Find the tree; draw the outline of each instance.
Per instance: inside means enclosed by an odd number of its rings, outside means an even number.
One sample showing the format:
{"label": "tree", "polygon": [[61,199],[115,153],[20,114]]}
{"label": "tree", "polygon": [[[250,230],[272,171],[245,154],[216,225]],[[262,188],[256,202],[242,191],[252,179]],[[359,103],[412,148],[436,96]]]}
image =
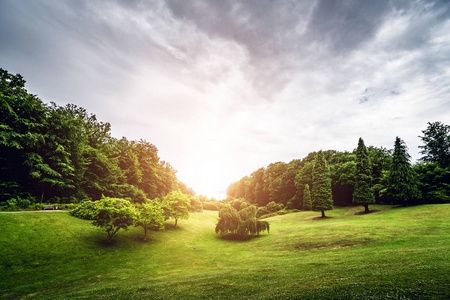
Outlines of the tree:
{"label": "tree", "polygon": [[312,173],[312,177],[313,181],[311,197],[312,199],[312,211],[321,211],[322,215],[322,219],[326,217],[324,211],[333,209],[333,204],[330,175],[329,172],[329,168],[325,159],[323,152],[319,151],[316,156],[314,162]]}
{"label": "tree", "polygon": [[148,240],[147,239],[147,230],[157,230],[164,229],[164,212],[160,205],[154,201],[148,204],[146,203],[140,205],[137,211],[135,226],[139,226],[143,227],[144,231],[144,241]]}
{"label": "tree", "polygon": [[165,214],[166,218],[175,218],[175,228],[177,228],[178,219],[189,219],[189,214],[190,200],[189,195],[185,195],[180,191],[172,191],[164,197],[162,204]]}
{"label": "tree", "polygon": [[407,151],[407,148],[403,140],[398,137],[396,137],[390,172],[388,178],[388,182],[386,192],[386,196],[391,199],[395,203],[405,206],[420,198],[420,193],[418,189],[418,181],[409,161],[410,157]]}
{"label": "tree", "polygon": [[236,209],[229,205],[225,205],[219,212],[219,219],[215,229],[216,233],[224,234],[228,233],[235,234],[241,238],[245,238],[256,233],[258,236],[261,231],[267,230],[269,233],[270,226],[267,221],[258,220],[256,217],[256,206],[250,206],[238,212]]}
{"label": "tree", "polygon": [[108,243],[116,233],[121,229],[126,229],[130,226],[134,224],[135,216],[136,213],[134,208],[128,200],[117,198],[102,197],[102,198],[97,205],[97,211],[96,218],[92,224],[98,227],[102,228],[107,232],[108,236]]}
{"label": "tree", "polygon": [[218,233],[222,234],[227,233],[236,233],[238,230],[240,223],[240,217],[237,210],[231,206],[227,205],[220,209],[219,214],[219,219],[215,229],[216,234]]}
{"label": "tree", "polygon": [[313,161],[309,161],[304,163],[303,167],[298,172],[295,178],[295,185],[298,191],[299,203],[300,208],[304,208],[304,197],[303,192],[306,184],[308,184],[311,188],[312,186],[312,179]]}
{"label": "tree", "polygon": [[433,162],[438,163],[441,168],[445,168],[450,166],[450,125],[446,125],[440,122],[434,122],[432,123],[428,122],[428,126],[426,130],[422,131],[425,136],[418,136],[423,140],[424,145],[418,147],[424,149],[419,153],[423,154],[422,160],[428,162]]}
{"label": "tree", "polygon": [[436,163],[421,163],[415,165],[414,168],[419,180],[419,189],[422,195],[422,203],[450,203],[450,168],[442,168]]}
{"label": "tree", "polygon": [[358,145],[356,151],[356,172],[355,189],[353,195],[353,203],[363,205],[365,209],[365,213],[369,213],[369,208],[368,205],[375,203],[375,198],[373,192],[371,188],[371,169],[368,157],[368,153],[362,138],[359,138]]}
{"label": "tree", "polygon": [[303,210],[311,210],[312,206],[311,200],[310,189],[308,184],[306,184],[304,188],[303,197]]}

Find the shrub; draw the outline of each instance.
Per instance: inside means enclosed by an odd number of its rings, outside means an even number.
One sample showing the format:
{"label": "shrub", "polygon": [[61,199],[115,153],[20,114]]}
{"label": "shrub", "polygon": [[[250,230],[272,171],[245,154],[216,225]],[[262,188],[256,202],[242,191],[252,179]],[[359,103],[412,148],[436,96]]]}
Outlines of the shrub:
{"label": "shrub", "polygon": [[93,201],[87,200],[88,201],[84,201],[76,207],[70,211],[70,214],[76,217],[87,220],[93,220],[96,218],[97,214],[97,209],[98,203]]}
{"label": "shrub", "polygon": [[274,202],[273,200],[272,202],[271,202],[266,205],[266,209],[271,211],[274,212],[281,210],[284,208],[283,204]]}
{"label": "shrub", "polygon": [[277,211],[277,214],[280,215],[284,215],[288,213],[289,212],[284,209],[281,210]]}
{"label": "shrub", "polygon": [[20,208],[24,209],[28,208],[31,204],[31,201],[27,199],[23,199],[19,197],[17,197],[17,204]]}

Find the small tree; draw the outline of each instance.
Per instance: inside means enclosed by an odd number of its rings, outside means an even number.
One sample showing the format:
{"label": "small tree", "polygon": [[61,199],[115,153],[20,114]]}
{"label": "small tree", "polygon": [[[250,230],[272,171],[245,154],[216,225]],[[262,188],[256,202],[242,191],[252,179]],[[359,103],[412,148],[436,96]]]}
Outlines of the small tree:
{"label": "small tree", "polygon": [[358,145],[356,151],[356,172],[355,189],[353,195],[353,203],[363,205],[365,209],[365,213],[369,213],[369,209],[368,205],[375,203],[375,199],[374,194],[371,188],[371,167],[369,162],[368,153],[362,138],[359,138]]}
{"label": "small tree", "polygon": [[117,198],[102,197],[102,199],[98,201],[96,218],[92,224],[98,227],[105,229],[108,235],[108,243],[116,233],[121,229],[126,229],[134,223],[135,215],[135,210],[131,203],[128,200]]}
{"label": "small tree", "polygon": [[148,240],[147,239],[147,230],[157,230],[164,229],[164,212],[160,205],[155,202],[148,204],[142,204],[138,209],[136,218],[135,227],[139,226],[143,227],[144,231],[144,241]]}
{"label": "small tree", "polygon": [[388,198],[392,199],[394,203],[402,204],[404,206],[411,202],[420,198],[420,192],[418,188],[418,181],[409,161],[410,157],[407,152],[407,148],[403,140],[397,137],[395,143],[391,167],[388,179],[386,194]]}
{"label": "small tree", "polygon": [[329,168],[326,161],[322,151],[319,151],[316,155],[314,162],[314,166],[312,172],[313,184],[311,196],[312,200],[312,211],[321,211],[323,219],[325,215],[324,211],[333,209],[333,202],[332,197],[331,182]]}
{"label": "small tree", "polygon": [[216,233],[224,234],[228,233],[237,234],[239,237],[244,238],[255,234],[255,233],[259,235],[260,232],[267,230],[269,233],[269,223],[266,221],[258,220],[256,217],[256,206],[250,206],[246,208],[239,211],[229,205],[227,205],[220,210],[219,215],[219,219],[215,229]]}
{"label": "small tree", "polygon": [[180,191],[172,191],[164,197],[162,205],[163,209],[164,209],[166,218],[175,218],[175,228],[177,228],[178,219],[189,219],[189,214],[190,200],[189,195],[184,194]]}
{"label": "small tree", "polygon": [[303,196],[303,209],[308,211],[312,209],[311,197],[310,193],[310,189],[308,184],[306,184],[304,189]]}

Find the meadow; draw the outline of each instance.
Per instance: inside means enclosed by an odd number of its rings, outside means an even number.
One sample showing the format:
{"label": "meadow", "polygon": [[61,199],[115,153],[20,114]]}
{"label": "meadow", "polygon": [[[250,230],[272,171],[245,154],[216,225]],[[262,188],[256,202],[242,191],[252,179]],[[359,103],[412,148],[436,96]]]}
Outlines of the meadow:
{"label": "meadow", "polygon": [[270,232],[249,240],[238,241],[216,235],[214,229],[218,212],[191,213],[189,220],[180,220],[175,230],[172,220],[167,221],[165,231],[149,233],[147,242],[143,242],[143,229],[138,227],[125,231],[119,231],[110,244],[106,243],[106,233],[91,225],[89,221],[78,219],[65,212],[36,212],[0,213],[0,299],[91,299],[106,298],[129,299],[378,299],[444,299],[450,297],[450,204],[397,207],[371,204],[372,214],[360,214],[362,207],[337,208],[327,212],[328,219],[321,219],[318,212],[301,212],[267,218],[271,226]]}

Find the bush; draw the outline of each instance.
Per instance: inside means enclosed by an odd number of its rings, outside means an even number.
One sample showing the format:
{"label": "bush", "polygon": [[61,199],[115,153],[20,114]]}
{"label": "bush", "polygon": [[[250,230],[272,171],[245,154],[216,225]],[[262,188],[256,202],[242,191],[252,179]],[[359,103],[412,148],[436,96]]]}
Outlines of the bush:
{"label": "bush", "polygon": [[43,204],[39,203],[35,203],[34,205],[34,209],[37,210],[42,210],[43,206]]}
{"label": "bush", "polygon": [[284,215],[288,213],[289,212],[284,209],[281,210],[277,211],[277,214],[280,215]]}
{"label": "bush", "polygon": [[17,204],[20,208],[25,209],[26,209],[31,205],[31,201],[27,199],[23,199],[19,197],[17,197]]}
{"label": "bush", "polygon": [[271,202],[266,205],[266,209],[271,211],[274,212],[284,209],[284,208],[283,204],[274,202],[273,200],[272,202]]}
{"label": "bush", "polygon": [[88,201],[84,201],[75,208],[74,209],[70,211],[70,214],[78,218],[84,219],[87,220],[95,220],[97,213],[98,203],[93,201],[87,200]]}

